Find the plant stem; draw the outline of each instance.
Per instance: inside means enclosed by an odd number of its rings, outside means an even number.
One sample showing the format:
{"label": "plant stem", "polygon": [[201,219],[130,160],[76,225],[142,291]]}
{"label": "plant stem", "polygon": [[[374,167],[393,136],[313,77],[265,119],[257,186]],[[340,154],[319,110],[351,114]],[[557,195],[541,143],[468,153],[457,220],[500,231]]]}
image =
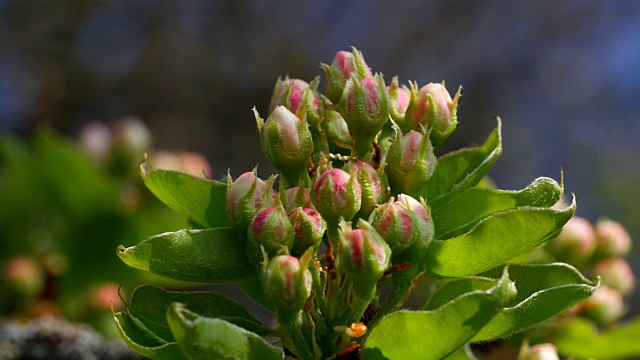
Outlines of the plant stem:
{"label": "plant stem", "polygon": [[290,318],[281,316],[279,313],[278,316],[281,326],[284,331],[284,336],[288,337],[295,348],[295,351],[299,358],[305,360],[316,360],[318,357],[310,349],[303,335],[302,330],[303,323],[302,320],[302,311],[299,311],[298,313]]}

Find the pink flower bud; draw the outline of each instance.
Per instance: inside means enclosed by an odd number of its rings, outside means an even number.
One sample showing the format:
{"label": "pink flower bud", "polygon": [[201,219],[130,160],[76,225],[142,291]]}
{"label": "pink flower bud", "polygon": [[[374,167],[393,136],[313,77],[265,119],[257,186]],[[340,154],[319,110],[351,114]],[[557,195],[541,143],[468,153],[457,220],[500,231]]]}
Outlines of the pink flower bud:
{"label": "pink flower bud", "polygon": [[303,97],[306,90],[309,86],[308,82],[298,79],[291,79],[287,77],[284,80],[279,78],[276,83],[269,108],[269,113],[273,112],[277,106],[286,106],[291,112],[295,113],[302,104]]}
{"label": "pink flower bud", "polygon": [[391,255],[391,251],[386,243],[373,227],[361,218],[358,223],[359,229],[351,230],[344,228],[340,230],[340,250],[339,254],[341,263],[345,272],[353,281],[354,290],[357,296],[364,298],[370,298],[375,293],[377,282],[389,266]]}
{"label": "pink flower bud", "polygon": [[285,210],[290,211],[294,209],[299,207],[303,207],[308,208],[313,207],[310,196],[310,190],[306,188],[297,186],[287,189],[284,194],[284,198],[283,202],[284,204]]}
{"label": "pink flower bud", "polygon": [[414,199],[406,195],[400,195],[397,201],[391,200],[377,208],[372,225],[385,240],[390,247],[394,256],[399,254],[417,241],[430,240],[433,235],[433,225],[428,214],[423,206]]}
{"label": "pink flower bud", "polygon": [[364,218],[368,218],[376,205],[386,200],[387,194],[386,189],[387,185],[382,176],[375,170],[371,164],[361,161],[357,161],[355,162],[347,162],[343,168],[347,172],[355,175],[361,188],[361,208],[355,217]]}
{"label": "pink flower bud", "polygon": [[434,172],[437,161],[429,138],[416,131],[411,131],[403,135],[398,129],[398,134],[394,143],[391,147],[388,154],[386,171],[392,191],[396,193],[417,194]]}
{"label": "pink flower bud", "polygon": [[406,113],[406,121],[411,129],[418,131],[422,131],[427,129],[431,130],[430,137],[433,143],[437,148],[455,129],[457,125],[457,111],[458,101],[460,94],[460,88],[453,99],[444,86],[444,84],[430,83],[418,90],[414,86],[411,93],[411,100]]}
{"label": "pink flower bud", "polygon": [[263,288],[267,296],[279,311],[279,317],[283,311],[286,313],[299,311],[302,307],[311,293],[312,280],[310,271],[306,267],[307,264],[302,264],[298,258],[287,255],[280,255],[273,258],[270,262],[264,275]]}
{"label": "pink flower bud", "polygon": [[261,208],[271,206],[274,200],[275,194],[271,188],[273,178],[266,183],[257,177],[255,172],[245,172],[232,183],[230,175],[228,181],[226,204],[226,209],[227,215],[233,224],[240,228],[247,228],[253,218],[255,213]]}
{"label": "pink flower bud", "polygon": [[5,286],[9,292],[13,293],[24,299],[34,299],[39,296],[43,289],[45,280],[43,272],[33,259],[26,257],[15,257],[6,264],[4,275]]}
{"label": "pink flower bud", "polygon": [[329,145],[329,150],[333,153],[343,153],[348,154],[344,149],[353,146],[353,141],[347,123],[339,112],[334,110],[328,109],[325,113],[325,119],[322,124],[322,126],[326,134]]}
{"label": "pink flower bud", "polygon": [[143,154],[151,148],[152,140],[152,136],[148,128],[140,119],[133,117],[127,117],[118,121],[113,128],[113,142],[112,142],[114,149],[119,155],[132,158],[135,162],[139,162]]}
{"label": "pink flower bud", "polygon": [[405,86],[400,87],[399,85],[397,76],[392,79],[392,83],[387,88],[389,95],[389,100],[390,114],[393,120],[400,125],[400,127],[404,129],[406,128],[405,121],[405,115],[410,102],[411,94],[409,89]]}
{"label": "pink flower bud", "polygon": [[354,75],[359,78],[373,78],[371,70],[367,65],[361,53],[354,48],[352,52],[340,51],[336,54],[332,62],[331,66],[322,63],[322,66],[328,79],[327,94],[330,100],[335,103],[339,102],[345,86],[346,82]]}
{"label": "pink flower bud", "polygon": [[312,195],[312,200],[317,210],[327,222],[337,224],[341,216],[347,221],[351,220],[360,209],[361,205],[361,188],[356,177],[340,169],[329,169],[318,178],[313,188]]}
{"label": "pink flower bud", "polygon": [[289,220],[283,206],[277,206],[267,207],[260,210],[256,213],[248,229],[248,236],[250,241],[256,245],[256,249],[264,248],[268,255],[273,256],[277,254],[282,248],[292,249],[295,233],[294,229]]}
{"label": "pink flower bud", "polygon": [[623,297],[619,292],[611,288],[604,286],[600,286],[594,293],[592,296],[579,305],[579,312],[593,321],[600,325],[609,325],[622,317],[626,311],[625,308]]}
{"label": "pink flower bud", "polygon": [[269,162],[275,166],[283,175],[289,183],[290,186],[295,186],[300,179],[305,179],[305,183],[308,183],[308,179],[307,168],[310,157],[314,149],[312,138],[306,121],[301,120],[284,106],[278,106],[271,114],[264,124],[256,112],[256,118],[261,136],[261,142],[263,151]]}
{"label": "pink flower bud", "polygon": [[322,240],[326,228],[326,224],[320,215],[315,209],[309,208],[298,207],[288,212],[288,217],[293,227],[295,234],[292,251],[294,255],[301,256],[309,247],[317,247]]}
{"label": "pink flower bud", "polygon": [[600,219],[596,224],[595,228],[596,240],[596,251],[600,258],[623,256],[629,252],[631,248],[631,239],[629,234],[622,224],[616,221],[608,219]]}
{"label": "pink flower bud", "polygon": [[85,124],[81,130],[78,141],[81,147],[91,156],[94,161],[104,164],[108,158],[111,145],[112,137],[110,129],[102,123],[96,121]]}
{"label": "pink flower bud", "polygon": [[593,227],[587,219],[575,216],[565,224],[563,229],[559,236],[549,241],[546,245],[546,250],[558,260],[575,264],[583,264],[588,261],[591,257],[595,248],[595,235]]}
{"label": "pink flower bud", "polygon": [[619,291],[624,295],[629,295],[635,286],[635,280],[634,273],[628,262],[621,258],[612,258],[600,262],[595,266],[594,271],[595,274],[600,276],[602,284]]}
{"label": "pink flower bud", "polygon": [[372,150],[372,142],[389,118],[389,107],[388,94],[384,82],[381,75],[377,74],[372,78],[362,78],[360,79],[353,75],[346,84],[340,100],[340,112],[347,124],[354,140],[356,149],[359,157],[363,157],[368,152]]}
{"label": "pink flower bud", "polygon": [[557,349],[553,344],[547,343],[538,344],[531,347],[527,350],[524,356],[524,360],[559,360]]}

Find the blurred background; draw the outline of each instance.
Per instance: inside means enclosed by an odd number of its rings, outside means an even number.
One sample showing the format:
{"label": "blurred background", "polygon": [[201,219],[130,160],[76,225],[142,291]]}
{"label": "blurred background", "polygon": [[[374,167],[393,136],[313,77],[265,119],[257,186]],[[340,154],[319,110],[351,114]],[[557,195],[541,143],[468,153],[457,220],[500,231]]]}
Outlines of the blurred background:
{"label": "blurred background", "polygon": [[[148,126],[156,149],[200,152],[210,161],[212,178],[222,178],[230,167],[234,177],[260,163],[259,173],[264,176],[272,171],[261,153],[251,108],[255,105],[264,118],[275,80],[282,75],[311,80],[321,73],[320,62],[330,63],[336,51],[358,47],[373,70],[382,72],[388,81],[397,74],[402,84],[414,79],[420,85],[445,80],[451,93],[461,84],[464,88],[459,110],[459,127],[440,152],[482,142],[495,125],[494,115],[503,118],[504,154],[489,175],[501,189],[521,189],[539,175],[559,179],[563,169],[566,192],[577,194],[578,214],[593,221],[604,215],[624,223],[634,239],[640,239],[640,41],[640,4],[636,1],[452,1],[291,1],[233,0],[225,1],[113,0],[0,0],[0,133],[31,141],[45,128],[69,137],[77,137],[84,125],[95,120],[111,126],[124,117],[135,116]],[[629,259],[637,274],[640,245],[636,245]],[[130,246],[155,232],[140,230],[140,238],[128,241]],[[637,312],[640,300],[637,290],[630,299]],[[182,224],[177,220],[164,225]]]}

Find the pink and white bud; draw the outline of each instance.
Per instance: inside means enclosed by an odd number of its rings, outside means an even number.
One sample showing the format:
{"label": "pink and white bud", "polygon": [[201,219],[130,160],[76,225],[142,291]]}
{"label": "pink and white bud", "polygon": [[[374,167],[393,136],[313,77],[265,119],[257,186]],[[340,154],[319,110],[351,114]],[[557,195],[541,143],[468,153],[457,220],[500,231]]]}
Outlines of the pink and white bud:
{"label": "pink and white bud", "polygon": [[83,126],[80,132],[78,140],[79,144],[91,157],[94,161],[103,164],[108,160],[112,139],[112,135],[110,129],[101,122],[93,121]]}
{"label": "pink and white bud", "polygon": [[254,172],[245,172],[232,183],[230,175],[228,181],[226,203],[226,212],[228,217],[235,226],[241,228],[247,228],[252,220],[256,212],[262,208],[271,206],[274,203],[275,193],[271,188],[272,180],[267,183],[258,178]]}
{"label": "pink and white bud", "polygon": [[565,224],[561,233],[555,238],[547,242],[546,246],[546,250],[558,260],[575,264],[583,264],[589,260],[593,254],[596,246],[595,234],[592,224],[586,219],[581,217],[575,216]]}
{"label": "pink and white bud", "polygon": [[311,200],[311,195],[309,189],[302,187],[298,186],[287,189],[284,193],[283,203],[286,211],[290,211],[296,208],[300,207],[309,208],[313,207]]}
{"label": "pink and white bud", "polygon": [[437,159],[435,155],[429,138],[416,131],[410,131],[403,136],[399,130],[396,139],[390,149],[388,154],[386,171],[389,181],[391,187],[392,193],[403,193],[412,195],[416,195],[432,175],[436,167]]}
{"label": "pink and white bud", "polygon": [[389,98],[390,115],[393,120],[403,129],[407,129],[408,130],[405,124],[405,115],[410,102],[411,96],[410,90],[405,86],[400,87],[399,85],[397,76],[392,79],[391,85],[387,87]]}
{"label": "pink and white bud", "polygon": [[419,90],[415,86],[411,92],[411,99],[406,114],[406,121],[411,129],[418,131],[422,131],[427,129],[431,130],[430,137],[435,147],[439,146],[455,129],[457,125],[457,109],[461,88],[458,91],[453,99],[443,84],[431,83],[426,85]]}
{"label": "pink and white bud", "polygon": [[358,224],[359,228],[354,230],[344,228],[340,230],[340,242],[339,259],[345,272],[353,281],[354,291],[358,297],[365,299],[372,297],[375,292],[377,283],[380,278],[389,267],[391,255],[391,251],[388,245],[372,226],[365,221],[360,219]]}
{"label": "pink and white bud", "polygon": [[329,223],[337,224],[341,216],[347,221],[351,220],[361,208],[361,198],[362,192],[356,176],[353,176],[341,169],[329,169],[322,174],[316,181],[312,191],[312,201],[315,207],[325,220]]}
{"label": "pink and white bud", "polygon": [[263,288],[265,293],[270,300],[277,308],[279,317],[288,315],[292,313],[296,313],[301,310],[304,304],[311,293],[312,280],[310,271],[306,268],[307,264],[302,264],[298,258],[287,255],[280,255],[272,258],[264,274]]}
{"label": "pink and white bud", "polygon": [[347,81],[354,75],[359,78],[369,78],[373,77],[371,70],[365,62],[361,53],[354,48],[352,52],[342,51],[337,52],[330,66],[322,63],[322,66],[328,79],[327,91],[327,95],[332,102],[338,103],[342,94]]}
{"label": "pink and white bud", "polygon": [[527,350],[524,356],[523,360],[559,360],[558,352],[556,347],[552,344],[548,343],[544,343],[542,344],[538,344],[531,347]]}
{"label": "pink and white bud", "polygon": [[596,252],[599,258],[612,257],[617,257],[627,255],[631,248],[631,238],[628,232],[620,222],[608,219],[599,219],[595,226],[596,246]]}
{"label": "pink and white bud", "polygon": [[585,316],[600,325],[608,325],[620,319],[626,311],[623,296],[619,291],[606,286],[600,286],[591,297],[586,300],[579,305],[579,313]]}
{"label": "pink and white bud", "polygon": [[326,228],[326,224],[318,212],[312,208],[298,207],[288,212],[288,217],[293,227],[295,235],[294,237],[292,253],[297,256],[300,256],[311,247],[317,247],[322,240]]}
{"label": "pink and white bud", "polygon": [[594,271],[595,274],[600,276],[602,284],[617,290],[624,295],[629,295],[635,287],[635,278],[634,273],[628,262],[621,258],[613,258],[611,259],[607,259],[600,262],[595,266]]}
{"label": "pink and white bud", "polygon": [[302,104],[303,99],[306,89],[309,88],[309,84],[305,81],[298,79],[291,79],[287,77],[284,80],[279,78],[276,83],[269,107],[269,113],[273,112],[277,106],[286,106],[291,112],[295,113]]}
{"label": "pink and white bud", "polygon": [[301,179],[308,183],[308,179],[307,168],[310,157],[314,149],[312,138],[307,122],[301,120],[293,113],[283,106],[278,106],[271,114],[267,121],[263,123],[261,118],[255,113],[261,137],[261,142],[263,151],[269,162],[275,166],[283,175],[289,183],[289,186],[295,186]]}
{"label": "pink and white bud", "polygon": [[260,210],[256,213],[248,229],[248,236],[250,241],[254,244],[256,249],[264,248],[269,256],[275,256],[281,249],[286,248],[290,251],[292,248],[295,235],[295,231],[288,218],[284,209],[281,205],[277,206],[267,207]]}
{"label": "pink and white bud", "polygon": [[372,143],[377,135],[382,129],[389,117],[389,102],[388,95],[384,81],[381,75],[377,74],[372,78],[358,78],[353,74],[347,83],[340,99],[340,112],[347,124],[355,143],[357,155],[361,158],[374,148]]}
{"label": "pink and white bud", "polygon": [[127,117],[118,121],[113,128],[113,143],[114,150],[134,159],[137,163],[142,156],[146,152],[151,148],[152,142],[152,136],[150,131],[146,125],[139,119],[134,117]]}
{"label": "pink and white bud", "polygon": [[376,205],[386,200],[387,194],[386,190],[387,186],[386,182],[382,176],[377,172],[371,164],[363,161],[352,161],[346,163],[342,169],[356,177],[361,188],[361,208],[355,217],[364,218],[368,218]]}

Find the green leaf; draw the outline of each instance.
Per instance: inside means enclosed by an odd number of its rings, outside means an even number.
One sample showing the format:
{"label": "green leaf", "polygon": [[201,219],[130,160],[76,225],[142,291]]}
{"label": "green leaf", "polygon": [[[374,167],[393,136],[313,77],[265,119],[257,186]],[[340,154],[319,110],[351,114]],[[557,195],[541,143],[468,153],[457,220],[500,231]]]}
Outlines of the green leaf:
{"label": "green leaf", "polygon": [[576,207],[574,198],[572,205],[562,210],[524,206],[514,209],[496,213],[479,222],[468,233],[446,240],[434,240],[430,246],[426,258],[428,275],[444,277],[461,277],[475,275],[500,265],[517,256],[527,252],[545,241],[558,235],[561,231],[564,224],[573,216]]}
{"label": "green leaf", "polygon": [[437,207],[442,203],[446,203],[448,199],[465,190],[478,184],[502,154],[501,124],[501,120],[497,117],[497,126],[490,135],[482,146],[471,148],[466,148],[446,154],[438,159],[438,163],[435,172],[425,185],[419,194],[433,207]]}
{"label": "green leaf", "polygon": [[243,280],[256,276],[255,267],[250,263],[245,254],[244,243],[248,241],[245,234],[240,233],[231,228],[215,228],[202,230],[184,230],[156,235],[145,240],[136,246],[126,248],[122,245],[118,247],[117,254],[125,264],[134,268],[149,271],[155,274],[173,279],[197,282],[216,283],[229,283]]}
{"label": "green leaf", "polygon": [[433,311],[410,311],[404,310],[396,312],[381,320],[379,324],[373,328],[365,344],[362,355],[364,360],[381,359],[441,359],[451,354],[464,345],[501,310],[502,306],[514,295],[513,283],[508,279],[508,273],[505,269],[502,279],[495,286],[488,290],[478,290],[470,292],[458,297]]}
{"label": "green leaf", "polygon": [[226,216],[225,210],[227,185],[220,182],[197,177],[182,172],[167,170],[158,170],[147,172],[144,161],[140,167],[142,177],[145,184],[151,192],[170,208],[188,219],[196,225],[204,228],[227,227],[231,225]]}
{"label": "green leaf", "polygon": [[469,292],[481,290],[479,291],[487,290],[493,287],[498,283],[498,279],[475,276],[473,277],[455,279],[447,282],[435,293],[433,295],[429,301],[423,308],[425,310],[434,310],[439,308],[454,299]]}
{"label": "green leaf", "polygon": [[221,319],[214,319],[200,316],[186,309],[183,304],[175,303],[169,307],[167,314],[168,323],[183,352],[192,360],[203,359],[246,360],[259,360],[284,359],[284,354],[283,350],[268,343],[258,335]]}
{"label": "green leaf", "polygon": [[166,311],[172,303],[177,302],[189,304],[190,309],[203,316],[222,319],[263,336],[275,335],[275,331],[269,328],[259,319],[237,302],[221,294],[213,292],[180,292],[168,291],[152,285],[142,285],[135,289],[131,296],[128,308],[130,314],[139,319],[155,334],[167,341],[175,341],[166,319]]}
{"label": "green leaf", "polygon": [[128,347],[140,354],[146,357],[156,360],[175,360],[186,359],[181,350],[177,342],[166,342],[159,338],[155,337],[142,325],[136,319],[126,312],[120,312],[114,315],[114,320],[119,333],[121,337]]}
{"label": "green leaf", "polygon": [[466,190],[450,202],[438,208],[432,208],[432,215],[434,220],[436,233],[435,238],[441,240],[448,239],[466,233],[481,220],[495,213],[525,206],[540,207],[550,207],[559,201],[563,193],[563,189],[555,180],[543,177],[537,179],[523,190],[513,191],[474,187]]}
{"label": "green leaf", "polygon": [[[591,296],[596,289],[598,284],[585,278],[580,272],[568,264],[555,263],[541,265],[525,264],[509,266],[510,279],[515,282],[518,293],[517,297],[482,329],[472,340],[474,342],[490,340],[506,337],[529,328],[553,317],[570,308]],[[497,275],[500,270],[496,268],[493,274]]]}
{"label": "green leaf", "polygon": [[580,318],[575,318],[554,342],[562,355],[582,359],[588,359],[596,358],[600,360],[607,360],[636,358],[640,357],[640,318],[637,318],[627,324],[621,325],[605,332],[598,332],[597,327],[587,320]]}

